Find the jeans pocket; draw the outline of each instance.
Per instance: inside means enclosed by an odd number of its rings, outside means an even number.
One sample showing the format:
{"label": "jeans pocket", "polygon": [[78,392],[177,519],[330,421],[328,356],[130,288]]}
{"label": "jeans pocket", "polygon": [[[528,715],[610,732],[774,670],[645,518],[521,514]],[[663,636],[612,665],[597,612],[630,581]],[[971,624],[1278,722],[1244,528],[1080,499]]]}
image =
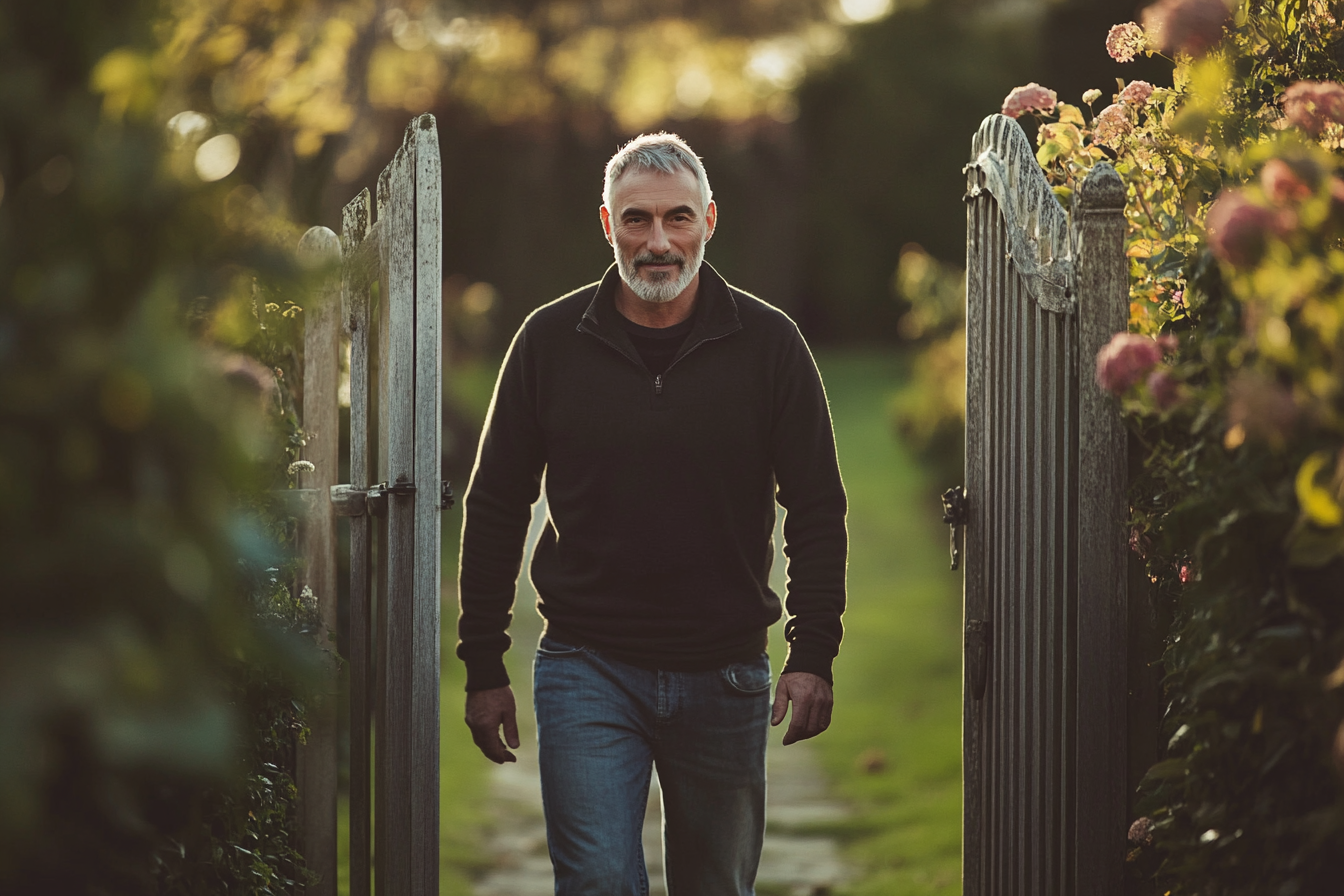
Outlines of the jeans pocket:
{"label": "jeans pocket", "polygon": [[548,636],[543,636],[537,648],[538,657],[561,658],[580,655],[586,651],[587,647],[569,645]]}
{"label": "jeans pocket", "polygon": [[768,656],[763,652],[758,659],[747,662],[734,663],[724,667],[720,671],[721,677],[731,691],[748,696],[754,696],[769,692],[771,685],[771,672]]}

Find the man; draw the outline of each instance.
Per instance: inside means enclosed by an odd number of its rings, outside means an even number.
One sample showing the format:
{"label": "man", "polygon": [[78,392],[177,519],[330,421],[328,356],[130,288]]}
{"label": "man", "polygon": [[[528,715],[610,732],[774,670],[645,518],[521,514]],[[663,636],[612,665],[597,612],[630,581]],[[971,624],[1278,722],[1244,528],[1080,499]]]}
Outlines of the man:
{"label": "man", "polygon": [[[465,502],[460,581],[459,655],[467,667],[467,721],[482,752],[494,762],[513,761],[518,739],[514,700],[502,659],[530,513],[545,481],[548,517],[530,568],[546,627],[534,665],[539,754],[549,846],[560,896],[634,896],[648,891],[640,836],[652,766],[658,769],[664,813],[666,879],[670,896],[741,896],[752,893],[764,828],[766,722],[778,725],[793,705],[784,745],[825,731],[832,713],[831,665],[841,639],[846,554],[845,503],[824,391],[810,353],[795,325],[782,312],[724,282],[702,259],[718,215],[701,161],[679,137],[643,135],[622,148],[607,165],[600,222],[617,259],[602,280],[535,310],[519,330],[502,367]],[[780,601],[769,587],[776,497],[785,510],[789,654],[770,709],[766,629],[780,617]]]}

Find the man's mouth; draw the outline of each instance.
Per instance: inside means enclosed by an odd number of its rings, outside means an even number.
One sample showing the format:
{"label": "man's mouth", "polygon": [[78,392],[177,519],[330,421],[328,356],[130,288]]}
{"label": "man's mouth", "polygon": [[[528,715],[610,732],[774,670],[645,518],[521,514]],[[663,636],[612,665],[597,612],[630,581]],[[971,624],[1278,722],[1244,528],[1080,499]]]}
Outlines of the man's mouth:
{"label": "man's mouth", "polygon": [[677,256],[645,256],[637,258],[635,262],[637,267],[642,268],[648,267],[657,269],[664,268],[679,268],[684,264],[684,260]]}

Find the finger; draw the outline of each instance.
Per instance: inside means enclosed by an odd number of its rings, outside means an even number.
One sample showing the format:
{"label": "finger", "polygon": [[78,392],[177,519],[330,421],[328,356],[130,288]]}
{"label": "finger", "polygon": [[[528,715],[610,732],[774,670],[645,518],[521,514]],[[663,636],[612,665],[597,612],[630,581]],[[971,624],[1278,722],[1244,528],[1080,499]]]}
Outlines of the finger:
{"label": "finger", "polygon": [[505,714],[503,720],[503,728],[506,741],[508,746],[515,749],[519,748],[520,744],[519,732],[516,713],[514,710],[508,710]]}
{"label": "finger", "polygon": [[777,726],[782,722],[786,714],[789,701],[789,696],[787,684],[781,680],[777,685],[775,698],[772,710],[771,721],[771,726]]}
{"label": "finger", "polygon": [[808,720],[810,709],[808,697],[803,697],[799,699],[794,699],[791,719],[783,739],[783,745],[789,745],[808,736],[807,731]]}

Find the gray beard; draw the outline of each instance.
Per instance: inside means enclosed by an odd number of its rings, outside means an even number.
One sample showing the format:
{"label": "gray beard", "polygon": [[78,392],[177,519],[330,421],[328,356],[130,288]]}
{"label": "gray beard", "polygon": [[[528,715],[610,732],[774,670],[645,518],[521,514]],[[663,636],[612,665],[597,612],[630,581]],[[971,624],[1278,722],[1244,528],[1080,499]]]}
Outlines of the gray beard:
{"label": "gray beard", "polygon": [[[672,301],[684,291],[697,274],[703,261],[704,245],[702,241],[690,259],[672,253],[656,256],[651,253],[644,253],[628,259],[617,249],[615,253],[619,273],[622,279],[639,298],[647,302],[660,304]],[[653,275],[654,279],[644,280],[639,273],[640,263],[676,263],[680,265],[680,272],[675,278],[662,272]]]}

